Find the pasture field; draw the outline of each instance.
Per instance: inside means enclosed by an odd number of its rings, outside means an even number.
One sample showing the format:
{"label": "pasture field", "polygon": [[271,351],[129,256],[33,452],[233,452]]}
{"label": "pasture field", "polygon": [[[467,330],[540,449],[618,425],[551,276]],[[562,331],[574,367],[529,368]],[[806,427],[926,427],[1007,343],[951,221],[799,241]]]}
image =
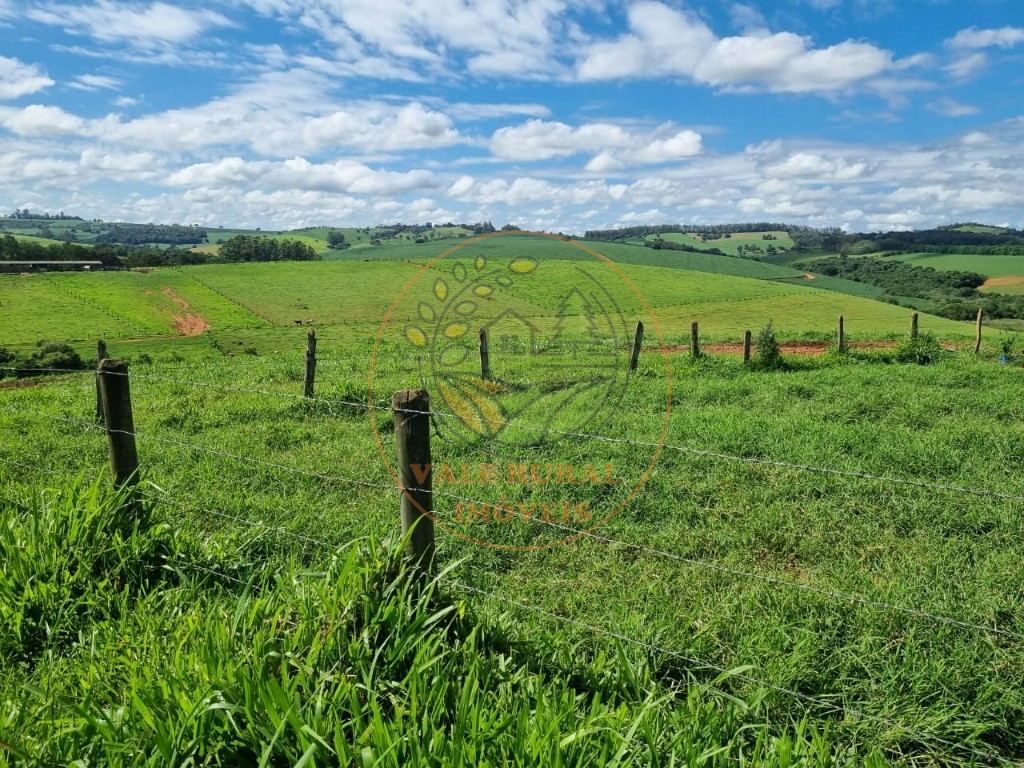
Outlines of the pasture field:
{"label": "pasture field", "polygon": [[[765,232],[751,232],[731,233],[729,237],[714,238],[710,237],[704,238],[693,234],[675,233],[665,233],[658,235],[648,235],[646,239],[651,241],[660,238],[667,241],[680,243],[702,249],[717,248],[728,255],[736,256],[740,246],[756,245],[764,249],[771,245],[778,249],[790,250],[794,244],[788,233],[784,231],[767,231]],[[775,240],[764,240],[764,235],[771,235]]]}
{"label": "pasture field", "polygon": [[[931,366],[883,363],[858,352],[781,371],[756,371],[731,360],[646,353],[604,422],[591,419],[591,399],[577,396],[559,414],[560,424],[587,423],[597,439],[546,432],[547,439],[493,443],[451,438],[451,405],[433,391],[438,424],[434,460],[457,466],[510,461],[605,466],[626,477],[642,470],[667,423],[667,442],[646,482],[595,536],[532,552],[485,547],[438,528],[441,562],[450,567],[435,603],[417,603],[391,582],[382,550],[356,551],[352,541],[380,542],[397,525],[397,495],[386,459],[395,452],[391,412],[364,408],[422,380],[424,370],[405,344],[385,342],[379,347],[370,391],[370,339],[347,350],[325,350],[318,371],[318,398],[302,401],[300,353],[132,367],[135,422],[152,516],[170,528],[128,535],[122,552],[98,531],[87,544],[108,553],[111,590],[89,579],[89,568],[24,558],[0,576],[0,594],[11,595],[0,648],[12,661],[0,675],[6,742],[51,764],[136,751],[180,763],[189,753],[294,762],[308,751],[317,764],[400,764],[429,756],[444,764],[547,763],[645,765],[982,765],[1024,759],[1024,618],[1019,601],[1024,578],[1024,369],[951,354]],[[105,478],[106,443],[95,421],[93,376],[86,372],[28,389],[0,390],[0,506],[10,523],[0,535],[9,559],[31,535],[88,536],[108,503],[87,485],[75,496],[67,477]],[[566,534],[539,521],[464,522],[454,518],[460,498],[500,504],[510,488],[436,480],[435,515],[454,529],[509,546],[550,544]],[[551,383],[528,356],[506,358],[498,383],[527,397],[548,397]],[[567,486],[513,488],[514,502],[557,497],[614,501],[624,488]],[[447,604],[476,624],[433,627]],[[64,522],[30,528],[19,520],[45,511]],[[53,557],[77,557],[89,548],[38,545]],[[437,739],[408,739],[429,721]]]}
{"label": "pasture field", "polygon": [[[849,338],[902,338],[909,325],[910,309],[820,289],[797,270],[740,259],[663,251],[607,243],[591,244],[615,263],[613,269],[572,244],[546,239],[496,236],[472,243],[428,267],[430,261],[453,246],[453,241],[373,249],[387,258],[365,260],[354,255],[320,262],[209,265],[121,272],[0,275],[0,300],[6,321],[0,329],[0,346],[24,347],[45,339],[71,341],[88,352],[92,341],[101,337],[142,354],[183,354],[210,346],[226,353],[279,352],[301,342],[310,323],[324,340],[346,346],[357,342],[379,325],[403,289],[410,292],[393,310],[391,328],[396,334],[419,317],[421,309],[411,298],[430,299],[431,281],[449,280],[457,267],[470,272],[479,257],[493,270],[506,271],[525,254],[537,265],[533,274],[518,276],[511,288],[493,284],[494,296],[474,299],[473,324],[491,320],[507,309],[531,320],[538,333],[553,334],[564,316],[586,313],[572,289],[591,284],[589,275],[608,287],[610,304],[632,324],[647,313],[636,292],[646,299],[670,344],[688,340],[690,321],[699,320],[705,340],[733,340],[746,329],[757,330],[771,320],[783,338],[832,337],[837,314],[846,316]],[[953,340],[969,338],[971,325],[923,315],[921,328]],[[187,342],[175,352],[174,341],[202,331],[206,345]],[[801,276],[789,283],[774,279]]]}
{"label": "pasture field", "polygon": [[[10,234],[18,241],[46,246],[60,245],[63,241],[27,235],[12,233],[0,233],[1,234]],[[92,247],[91,243],[74,241],[76,245],[82,245],[86,247]]]}
{"label": "pasture field", "polygon": [[1024,256],[1004,255],[992,255],[912,253],[884,257],[908,262],[918,266],[930,267],[940,270],[954,270],[975,272],[991,277],[1017,276],[1024,277]]}

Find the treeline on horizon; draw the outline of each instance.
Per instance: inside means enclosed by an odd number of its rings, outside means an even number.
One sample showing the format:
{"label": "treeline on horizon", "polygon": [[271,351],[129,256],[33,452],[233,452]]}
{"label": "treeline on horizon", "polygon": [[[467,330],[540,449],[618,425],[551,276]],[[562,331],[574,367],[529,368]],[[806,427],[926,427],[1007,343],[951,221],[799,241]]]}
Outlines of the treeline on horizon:
{"label": "treeline on horizon", "polygon": [[98,261],[108,269],[146,267],[182,266],[212,263],[287,261],[308,261],[321,259],[320,255],[310,246],[296,240],[240,235],[221,243],[218,255],[176,248],[161,249],[115,244],[101,244],[91,247],[69,242],[47,245],[36,242],[19,240],[12,235],[0,235],[0,261]]}
{"label": "treeline on horizon", "polygon": [[[846,253],[857,255],[875,252],[907,252],[960,253],[970,255],[1024,255],[1024,232],[1008,228],[998,232],[982,232],[972,231],[962,228],[981,225],[969,223],[957,224],[924,230],[869,233],[847,233],[836,227],[817,228],[773,222],[756,222],[736,224],[710,225],[675,224],[643,225],[601,230],[588,230],[585,235],[587,239],[610,240],[625,240],[669,233],[690,234],[718,237],[734,233],[773,231],[786,231],[794,241],[793,251],[821,250],[830,253]],[[713,253],[715,249],[708,249],[704,252]],[[672,249],[691,250],[687,247]]]}

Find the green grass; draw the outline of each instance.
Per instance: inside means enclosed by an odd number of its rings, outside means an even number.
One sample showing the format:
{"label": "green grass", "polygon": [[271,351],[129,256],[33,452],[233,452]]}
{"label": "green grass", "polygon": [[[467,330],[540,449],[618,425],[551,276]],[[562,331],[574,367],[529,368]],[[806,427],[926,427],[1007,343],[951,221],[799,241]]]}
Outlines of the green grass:
{"label": "green grass", "polygon": [[[569,298],[573,289],[600,284],[609,303],[630,327],[637,319],[649,320],[637,290],[650,307],[669,341],[685,342],[691,320],[699,320],[706,339],[733,339],[745,329],[758,329],[771,319],[783,338],[831,335],[837,314],[845,314],[852,339],[903,335],[909,321],[909,309],[869,300],[872,292],[823,280],[777,280],[803,274],[789,268],[722,256],[661,251],[609,243],[573,243],[512,235],[469,243],[424,272],[429,262],[458,242],[399,245],[337,253],[338,258],[322,262],[215,265],[141,271],[0,276],[0,301],[10,322],[0,329],[0,345],[28,346],[43,338],[83,343],[102,337],[138,354],[182,354],[214,348],[225,354],[277,352],[301,343],[309,320],[328,343],[348,348],[374,336],[395,300],[389,327],[392,339],[421,322],[424,301],[431,305],[434,280],[445,279],[451,286],[456,263],[472,273],[477,257],[504,274],[516,259],[529,258],[538,265],[533,274],[517,277],[512,288],[492,284],[493,296],[474,300],[467,321],[474,328],[510,309],[531,320],[540,333],[553,334],[565,314],[582,317],[583,307]],[[196,314],[212,326],[201,345],[184,341],[180,351],[173,350],[174,317]],[[947,338],[969,337],[971,325],[924,316],[921,325]],[[614,269],[583,250],[593,248],[615,263]],[[372,253],[384,258],[367,260],[359,255]],[[189,304],[187,311],[174,297]]]}
{"label": "green grass", "polygon": [[[91,485],[73,484],[47,492],[5,485],[0,551],[9,567],[0,574],[3,661],[29,653],[32,662],[4,665],[0,677],[4,722],[3,756],[28,767],[61,764],[172,765],[500,765],[618,765],[667,766],[697,759],[710,765],[823,766],[863,759],[873,768],[886,764],[878,754],[851,748],[805,720],[774,734],[765,726],[762,696],[725,698],[717,689],[730,675],[704,683],[691,677],[679,692],[667,691],[658,680],[656,665],[621,646],[585,658],[516,632],[514,618],[488,615],[463,593],[436,582],[419,589],[397,565],[396,548],[352,543],[326,554],[312,569],[287,552],[270,557],[252,535],[197,539],[180,530],[174,518],[146,528],[128,526],[119,500]],[[104,568],[105,582],[91,577],[96,567]],[[60,623],[42,625],[43,611]]]}
{"label": "green grass", "polygon": [[[764,249],[771,245],[778,249],[790,250],[794,244],[788,233],[784,231],[765,232],[755,232],[733,233],[727,238],[703,238],[692,234],[674,233],[666,233],[659,235],[648,235],[646,239],[651,241],[660,238],[667,241],[679,243],[702,249],[716,248],[731,256],[736,256],[740,246],[756,245]],[[777,239],[771,240],[764,240],[763,235],[771,235]]]}
{"label": "green grass", "polygon": [[[21,242],[30,243],[46,246],[60,245],[65,241],[39,237],[35,236],[10,233],[17,240]],[[75,244],[87,247],[93,247],[88,243],[79,243],[75,240]]]}
{"label": "green grass", "polygon": [[1012,276],[1024,276],[1024,256],[914,253],[886,257],[911,263],[918,266],[924,266],[942,270],[969,271],[976,272],[989,277]]}
{"label": "green grass", "polygon": [[[724,568],[1024,633],[1019,597],[1024,555],[1021,502],[665,451],[645,484],[600,535],[676,554],[681,560],[593,539],[528,553],[486,549],[439,530],[441,562],[454,565],[451,577],[488,592],[738,673],[727,676],[499,601],[444,588],[437,604],[419,605],[387,576],[387,556],[351,546],[354,539],[380,539],[397,526],[397,499],[370,425],[380,431],[386,457],[394,452],[390,414],[345,405],[367,399],[369,343],[348,351],[324,350],[317,401],[301,401],[301,354],[241,358],[185,367],[135,365],[132,386],[145,477],[183,507],[159,503],[153,520],[172,526],[155,544],[140,539],[103,574],[137,574],[152,550],[249,582],[244,586],[186,567],[170,567],[165,580],[93,595],[82,562],[114,546],[91,521],[90,501],[69,501],[60,474],[101,475],[107,456],[103,433],[60,420],[93,421],[93,381],[88,373],[32,390],[0,390],[0,457],[60,473],[34,475],[0,461],[0,496],[13,497],[0,530],[10,606],[21,615],[25,583],[43,584],[76,573],[61,589],[39,589],[40,614],[61,618],[52,637],[36,632],[31,665],[0,667],[5,741],[48,763],[113,761],[120,750],[175,764],[201,749],[236,763],[266,753],[289,765],[325,741],[317,763],[357,765],[365,749],[388,765],[434,757],[439,764],[670,764],[722,747],[713,765],[789,765],[779,753],[792,743],[809,765],[924,764],[970,765],[970,756],[935,743],[930,736],[973,745],[1012,760],[1024,756],[1021,640],[729,573]],[[987,345],[982,359],[956,355],[930,366],[887,365],[855,352],[769,374],[745,370],[737,360],[674,358],[669,443],[717,453],[1024,495],[1022,368],[997,365]],[[488,447],[453,438],[439,417],[434,461],[612,463],[619,475],[632,476],[651,459],[649,449],[592,439]],[[580,400],[559,417],[611,437],[655,442],[664,422],[666,387],[661,356],[645,353],[619,407],[600,424]],[[487,501],[567,498],[614,503],[624,488],[468,486],[438,480],[434,490]],[[375,400],[420,382],[423,374],[404,346],[385,344],[378,361]],[[562,535],[540,524],[479,525],[493,541],[520,545],[544,543]],[[530,358],[501,356],[503,380],[528,394],[544,383]],[[60,520],[33,528],[73,546],[51,546],[37,563],[26,546],[28,520]],[[453,603],[468,610],[472,624],[436,633],[428,618]],[[749,681],[745,676],[866,714],[844,715]],[[254,521],[324,542],[316,546],[238,521]],[[455,499],[438,495],[434,512],[452,526]]]}

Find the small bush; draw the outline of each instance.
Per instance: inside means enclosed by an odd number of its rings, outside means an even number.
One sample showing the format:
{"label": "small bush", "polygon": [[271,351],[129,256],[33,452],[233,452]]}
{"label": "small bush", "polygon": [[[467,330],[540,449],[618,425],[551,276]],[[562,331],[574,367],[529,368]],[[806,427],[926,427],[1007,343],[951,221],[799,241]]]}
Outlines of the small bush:
{"label": "small bush", "polygon": [[756,370],[781,370],[786,368],[786,363],[782,355],[772,323],[770,321],[767,326],[763,327],[758,334],[755,354],[751,357],[750,366]]}
{"label": "small bush", "polygon": [[908,339],[900,343],[895,352],[895,361],[903,363],[915,363],[921,365],[926,365],[936,362],[943,356],[944,352],[938,339],[931,333],[920,334],[916,339]]}

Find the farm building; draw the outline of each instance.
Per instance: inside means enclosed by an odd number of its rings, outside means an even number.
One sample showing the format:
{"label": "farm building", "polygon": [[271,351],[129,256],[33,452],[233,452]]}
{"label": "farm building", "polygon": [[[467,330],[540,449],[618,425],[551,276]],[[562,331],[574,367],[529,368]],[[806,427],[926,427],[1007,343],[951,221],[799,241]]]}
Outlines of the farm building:
{"label": "farm building", "polygon": [[0,261],[0,272],[58,271],[86,271],[102,269],[103,265],[101,261],[38,261]]}

